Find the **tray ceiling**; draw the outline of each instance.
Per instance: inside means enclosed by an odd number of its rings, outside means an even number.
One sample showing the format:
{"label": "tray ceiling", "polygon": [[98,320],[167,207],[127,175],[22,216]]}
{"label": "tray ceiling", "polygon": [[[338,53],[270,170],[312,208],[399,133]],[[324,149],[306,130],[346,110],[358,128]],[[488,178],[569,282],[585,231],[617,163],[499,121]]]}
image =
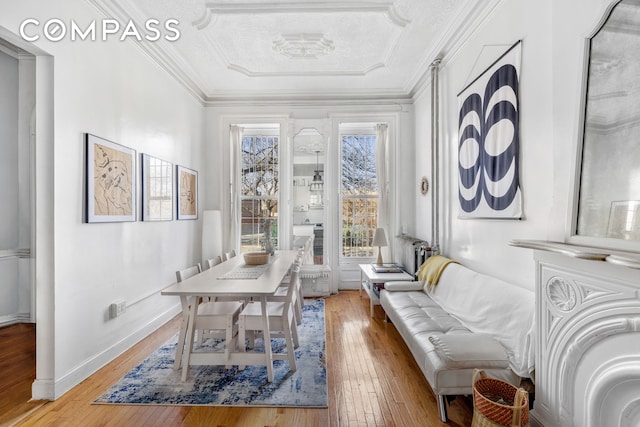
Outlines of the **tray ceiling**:
{"label": "tray ceiling", "polygon": [[300,0],[295,1],[233,0],[89,0],[107,15],[120,20],[124,26],[130,19],[143,28],[147,19],[152,18],[160,20],[177,19],[181,37],[176,41],[140,42],[141,47],[204,101],[244,99],[286,99],[301,97],[346,99],[384,97],[408,97],[441,50],[443,37],[458,23],[467,0],[380,0],[336,1]]}

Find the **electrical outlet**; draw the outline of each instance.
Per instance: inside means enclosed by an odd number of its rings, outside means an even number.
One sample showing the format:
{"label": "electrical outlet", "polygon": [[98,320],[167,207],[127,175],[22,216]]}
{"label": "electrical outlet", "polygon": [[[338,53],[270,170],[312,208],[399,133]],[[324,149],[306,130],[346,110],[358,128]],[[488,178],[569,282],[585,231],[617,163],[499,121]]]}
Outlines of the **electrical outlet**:
{"label": "electrical outlet", "polygon": [[120,300],[110,304],[109,308],[110,312],[110,316],[111,318],[115,318],[121,316],[126,310],[126,303],[124,300]]}

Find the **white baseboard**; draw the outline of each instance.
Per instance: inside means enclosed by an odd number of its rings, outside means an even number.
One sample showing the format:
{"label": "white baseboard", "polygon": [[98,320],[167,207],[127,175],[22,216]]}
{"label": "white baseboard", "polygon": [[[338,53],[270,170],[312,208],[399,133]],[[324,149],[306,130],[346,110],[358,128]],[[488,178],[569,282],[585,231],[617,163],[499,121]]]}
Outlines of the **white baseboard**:
{"label": "white baseboard", "polygon": [[566,423],[562,423],[557,421],[553,422],[548,410],[540,405],[536,408],[536,403],[534,400],[534,408],[530,412],[530,423],[531,427],[557,427],[562,425],[566,425]]}
{"label": "white baseboard", "polygon": [[18,313],[16,314],[7,315],[3,316],[0,316],[0,327],[8,326],[13,324],[22,323],[31,323],[31,317],[29,313]]}
{"label": "white baseboard", "polygon": [[358,281],[340,281],[339,291],[340,290],[359,290],[360,288],[360,282]]}
{"label": "white baseboard", "polygon": [[32,400],[54,400],[54,380],[40,380],[36,379],[32,384]]}
{"label": "white baseboard", "polygon": [[89,359],[59,379],[54,381],[36,379],[32,387],[33,399],[38,399],[55,400],[106,365],[166,323],[182,311],[180,305],[176,305],[155,318],[138,330],[127,336],[102,352]]}

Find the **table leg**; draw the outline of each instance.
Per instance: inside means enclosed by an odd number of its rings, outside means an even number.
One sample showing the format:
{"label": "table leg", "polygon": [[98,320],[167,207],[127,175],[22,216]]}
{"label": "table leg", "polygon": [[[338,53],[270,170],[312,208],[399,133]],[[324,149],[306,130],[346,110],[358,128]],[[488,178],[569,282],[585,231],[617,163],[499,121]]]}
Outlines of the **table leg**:
{"label": "table leg", "polygon": [[190,357],[193,345],[195,320],[197,312],[198,306],[198,297],[192,297],[187,331],[186,336],[186,342],[184,348],[182,360],[183,362],[182,381],[186,381],[188,374]]}
{"label": "table leg", "polygon": [[182,319],[178,342],[175,357],[173,369],[176,370],[180,367],[184,350],[185,339],[187,331],[189,315],[189,308],[186,295],[180,297],[182,309]]}
{"label": "table leg", "polygon": [[359,288],[359,296],[361,299],[362,295],[363,283],[363,278],[364,280],[362,269],[361,269],[360,273],[361,279],[360,277]]}
{"label": "table leg", "polygon": [[268,382],[273,382],[274,378],[273,366],[272,347],[271,349],[270,332],[269,321],[267,307],[267,297],[262,295],[261,299],[261,303],[263,322],[263,335],[265,351],[265,360],[267,368],[268,378]]}

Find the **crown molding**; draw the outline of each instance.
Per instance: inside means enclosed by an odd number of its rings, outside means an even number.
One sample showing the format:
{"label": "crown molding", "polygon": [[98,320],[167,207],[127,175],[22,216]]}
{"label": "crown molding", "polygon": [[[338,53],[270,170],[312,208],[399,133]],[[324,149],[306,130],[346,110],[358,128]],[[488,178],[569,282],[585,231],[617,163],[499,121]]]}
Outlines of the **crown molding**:
{"label": "crown molding", "polygon": [[223,14],[263,14],[286,13],[344,13],[375,12],[384,13],[391,22],[400,27],[408,25],[411,21],[403,17],[396,9],[393,0],[371,0],[363,2],[343,1],[293,1],[273,3],[256,2],[229,3],[217,1],[207,2],[202,16],[192,23],[198,30],[202,30],[215,22],[215,16]]}
{"label": "crown molding", "polygon": [[233,64],[229,64],[227,68],[240,73],[248,77],[307,77],[311,76],[316,77],[358,77],[365,76],[376,69],[385,67],[384,63],[376,63],[361,71],[353,70],[355,71],[298,71],[276,72],[258,72],[249,70],[239,65]]}
{"label": "crown molding", "polygon": [[0,37],[0,51],[15,59],[19,60],[36,59],[33,55],[22,48],[12,43],[8,40]]}
{"label": "crown molding", "polygon": [[19,59],[19,53],[13,50],[2,44],[0,44],[0,52],[1,52],[15,59]]}
{"label": "crown molding", "polygon": [[205,106],[288,106],[297,107],[312,106],[316,107],[327,106],[378,106],[382,104],[399,106],[413,103],[413,99],[407,94],[394,91],[353,91],[345,92],[308,93],[304,94],[291,92],[281,93],[268,93],[262,92],[258,95],[254,93],[246,93],[230,92],[209,97],[205,101]]}

